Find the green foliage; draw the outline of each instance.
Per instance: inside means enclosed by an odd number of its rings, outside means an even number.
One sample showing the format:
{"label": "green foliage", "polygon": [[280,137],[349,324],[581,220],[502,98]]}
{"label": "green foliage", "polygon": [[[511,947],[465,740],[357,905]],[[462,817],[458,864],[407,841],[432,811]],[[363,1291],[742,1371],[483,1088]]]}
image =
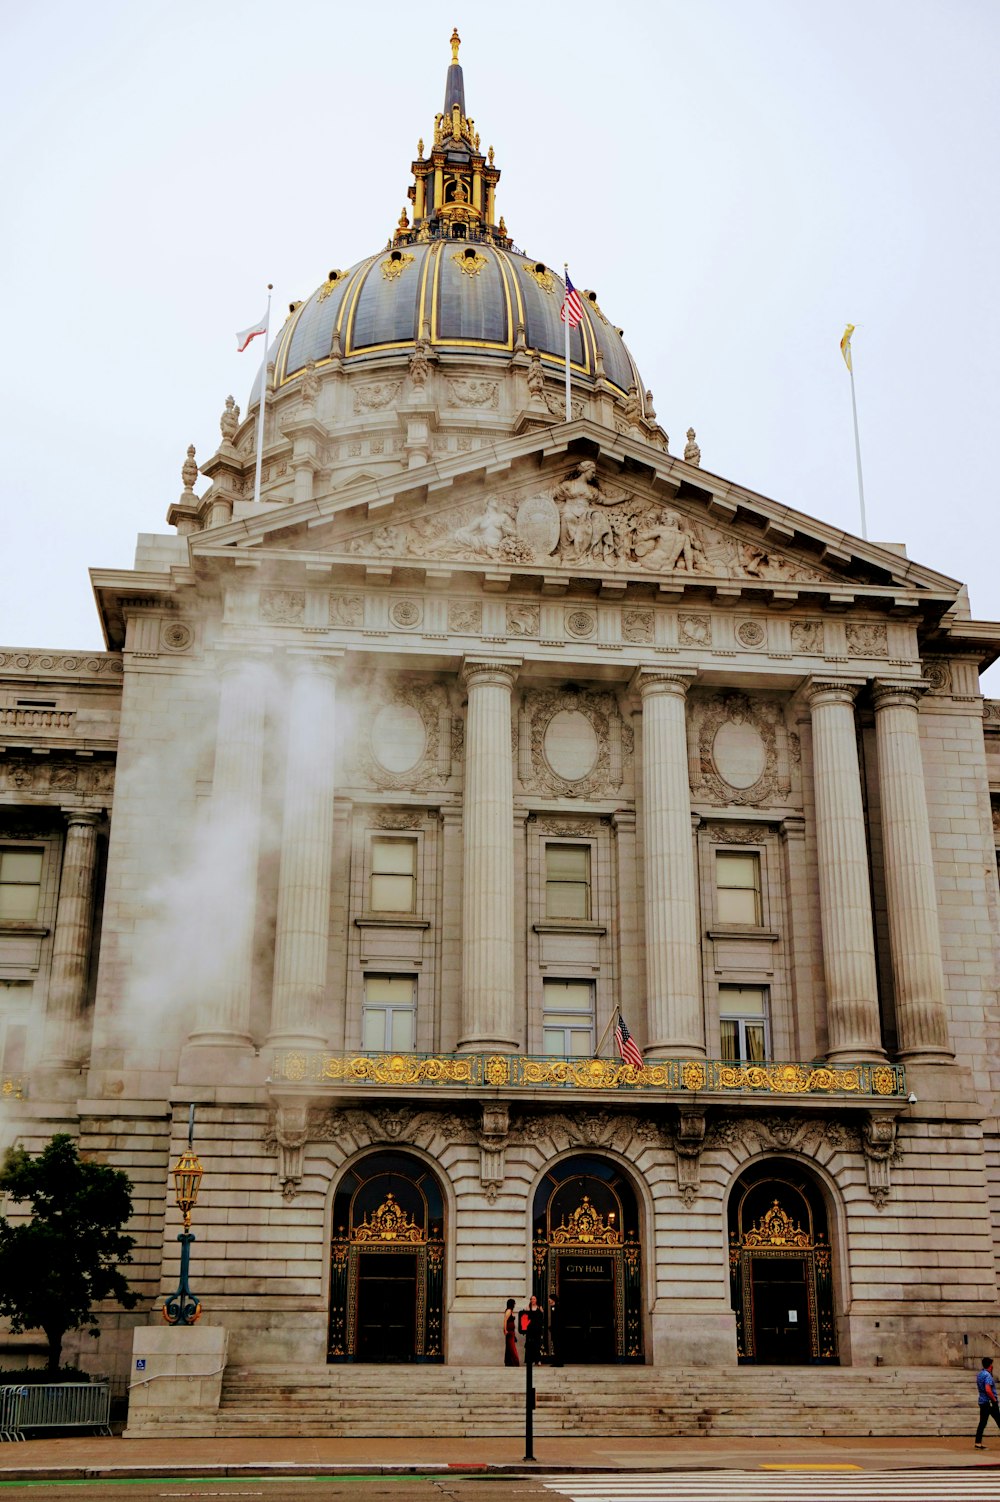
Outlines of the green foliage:
{"label": "green foliage", "polygon": [[65,1332],[84,1327],[95,1337],[99,1332],[92,1306],[110,1298],[129,1310],[139,1301],[119,1267],[130,1262],[135,1239],[122,1232],[132,1213],[131,1183],[123,1171],[81,1159],[71,1136],[58,1133],[35,1159],[22,1148],[9,1150],[0,1171],[0,1189],[15,1203],[30,1202],[33,1213],[28,1221],[13,1224],[0,1215],[0,1314],[9,1317],[13,1333],[41,1328],[49,1340],[48,1370],[58,1369]]}
{"label": "green foliage", "polygon": [[78,1383],[85,1384],[91,1381],[90,1376],[79,1368],[64,1366],[54,1371],[48,1368],[24,1368],[9,1370],[0,1368],[0,1386],[16,1386],[39,1385],[55,1382],[64,1383]]}

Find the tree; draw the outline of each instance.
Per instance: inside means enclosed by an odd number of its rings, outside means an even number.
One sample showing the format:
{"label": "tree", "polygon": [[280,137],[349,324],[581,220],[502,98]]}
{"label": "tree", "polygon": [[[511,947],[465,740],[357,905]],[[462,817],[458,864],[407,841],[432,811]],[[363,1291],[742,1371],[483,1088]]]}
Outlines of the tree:
{"label": "tree", "polygon": [[13,1203],[31,1202],[32,1216],[24,1222],[12,1223],[0,1215],[0,1314],[9,1317],[13,1333],[42,1328],[48,1340],[48,1371],[59,1370],[63,1338],[68,1331],[84,1327],[95,1338],[100,1331],[92,1307],[102,1300],[113,1299],[129,1310],[139,1301],[119,1267],[130,1262],[135,1239],[122,1232],[132,1213],[132,1185],[124,1171],[82,1159],[71,1136],[57,1133],[35,1159],[22,1148],[8,1150],[0,1172],[0,1189]]}

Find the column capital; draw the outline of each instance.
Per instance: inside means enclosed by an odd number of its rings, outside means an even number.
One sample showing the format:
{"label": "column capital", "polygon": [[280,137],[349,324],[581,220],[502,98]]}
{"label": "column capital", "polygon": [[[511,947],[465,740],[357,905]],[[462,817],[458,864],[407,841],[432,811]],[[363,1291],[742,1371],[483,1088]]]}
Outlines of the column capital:
{"label": "column capital", "polygon": [[324,647],[296,647],[288,650],[285,659],[293,675],[303,675],[328,676],[336,679],[346,654],[343,649],[331,649]]}
{"label": "column capital", "polygon": [[104,815],[102,810],[71,808],[62,807],[60,811],[67,827],[78,826],[98,827],[103,821]]}
{"label": "column capital", "polygon": [[513,689],[522,666],[522,660],[497,660],[477,658],[466,658],[463,662],[461,673],[461,680],[466,689],[474,684],[491,684]]}
{"label": "column capital", "polygon": [[273,652],[269,647],[253,646],[235,643],[222,645],[216,649],[216,664],[219,675],[230,676],[240,672],[270,664],[273,659]]}
{"label": "column capital", "polygon": [[863,685],[863,680],[837,680],[813,677],[804,686],[804,692],[811,709],[833,704],[853,705],[860,689]]}
{"label": "column capital", "polygon": [[872,699],[876,713],[890,707],[900,707],[914,710],[918,709],[920,700],[927,691],[928,685],[922,682],[894,682],[890,680],[876,679],[873,684]]}
{"label": "column capital", "polygon": [[651,667],[639,667],[633,676],[630,687],[639,693],[643,700],[654,695],[667,695],[685,699],[689,688],[697,676],[696,671],[692,670]]}

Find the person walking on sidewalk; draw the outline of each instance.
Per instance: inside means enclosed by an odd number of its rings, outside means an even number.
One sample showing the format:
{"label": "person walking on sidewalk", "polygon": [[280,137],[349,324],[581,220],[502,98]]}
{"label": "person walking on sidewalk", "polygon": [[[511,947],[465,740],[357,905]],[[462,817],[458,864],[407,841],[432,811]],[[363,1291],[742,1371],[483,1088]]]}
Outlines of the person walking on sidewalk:
{"label": "person walking on sidewalk", "polygon": [[980,1371],[977,1375],[977,1381],[979,1412],[979,1420],[975,1438],[975,1448],[984,1449],[983,1437],[988,1419],[991,1415],[1000,1429],[1000,1409],[993,1371],[993,1358],[983,1357]]}

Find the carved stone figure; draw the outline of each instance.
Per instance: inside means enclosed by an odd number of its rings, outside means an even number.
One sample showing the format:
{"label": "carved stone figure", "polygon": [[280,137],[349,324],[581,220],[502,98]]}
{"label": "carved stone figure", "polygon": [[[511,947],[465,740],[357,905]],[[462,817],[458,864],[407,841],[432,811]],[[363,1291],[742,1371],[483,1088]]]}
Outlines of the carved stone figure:
{"label": "carved stone figure", "polygon": [[238,430],[240,418],[240,407],[235,404],[233,396],[229,395],[226,399],[225,408],[220,417],[219,424],[223,442],[231,445]]}
{"label": "carved stone figure", "polygon": [[617,540],[611,518],[602,508],[614,504],[614,499],[603,492],[595,463],[587,459],[578,465],[576,473],[554,489],[553,500],[561,507],[560,548],[562,556],[570,562],[589,557],[608,563],[616,560]]}
{"label": "carved stone figure", "polygon": [[430,374],[431,368],[428,356],[428,346],[422,338],[417,341],[409,362],[409,374],[411,385],[414,391],[423,391]]}
{"label": "carved stone figure", "polygon": [[661,511],[658,516],[651,514],[637,529],[634,547],[635,554],[647,568],[666,571],[682,566],[689,572],[695,572],[695,544],[693,536],[677,513],[670,511]]}
{"label": "carved stone figure", "polygon": [[302,401],[309,406],[314,402],[319,390],[319,379],[315,373],[315,361],[311,360],[305,365],[301,388]]}
{"label": "carved stone figure", "polygon": [[696,434],[694,428],[689,428],[686,435],[687,439],[683,456],[685,461],[695,466],[700,466],[701,458],[701,451],[699,446],[696,441]]}
{"label": "carved stone figure", "polygon": [[530,357],[530,363],[527,375],[527,385],[530,396],[534,400],[544,400],[545,384],[541,358],[535,350]]}
{"label": "carved stone figure", "polygon": [[516,536],[516,529],[513,520],[505,513],[497,497],[490,497],[482,514],[454,533],[452,541],[456,547],[469,550],[478,556],[493,557],[499,548],[502,540]]}

